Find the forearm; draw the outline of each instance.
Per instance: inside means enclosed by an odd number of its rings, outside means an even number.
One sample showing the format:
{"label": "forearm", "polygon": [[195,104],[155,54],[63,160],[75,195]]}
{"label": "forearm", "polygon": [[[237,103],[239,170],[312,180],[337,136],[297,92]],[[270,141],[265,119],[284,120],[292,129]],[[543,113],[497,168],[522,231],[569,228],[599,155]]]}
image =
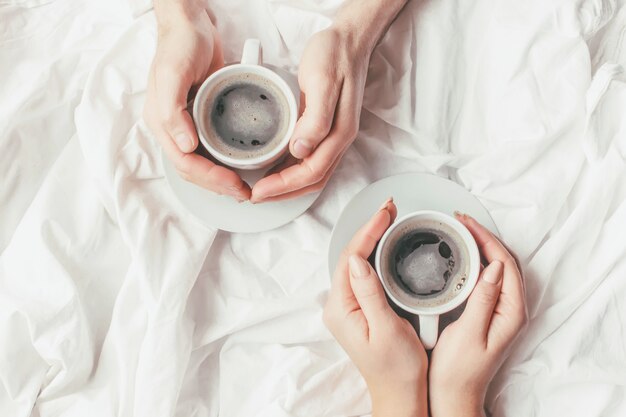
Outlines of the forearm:
{"label": "forearm", "polygon": [[205,18],[207,11],[206,1],[202,0],[154,0],[154,10],[159,28],[167,28],[171,25],[182,20],[192,22],[199,18]]}
{"label": "forearm", "polygon": [[349,34],[354,37],[354,42],[370,50],[372,50],[383,36],[398,14],[406,4],[408,0],[346,0],[336,15],[333,26]]}

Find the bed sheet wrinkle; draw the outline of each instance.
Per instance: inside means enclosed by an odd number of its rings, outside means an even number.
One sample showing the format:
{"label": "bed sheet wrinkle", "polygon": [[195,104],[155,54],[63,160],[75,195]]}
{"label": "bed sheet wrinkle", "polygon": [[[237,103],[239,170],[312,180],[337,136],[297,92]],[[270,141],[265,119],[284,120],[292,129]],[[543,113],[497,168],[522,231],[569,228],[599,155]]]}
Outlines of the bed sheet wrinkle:
{"label": "bed sheet wrinkle", "polygon": [[[5,174],[1,181],[2,223],[0,230],[0,250],[5,248],[26,209],[32,201],[54,161],[75,131],[72,121],[73,110],[79,101],[85,80],[93,63],[116,35],[123,24],[120,20],[118,11],[112,7],[96,10],[74,0],[40,3],[36,9],[6,5],[0,6],[0,20],[8,24],[2,26],[3,33],[0,37],[0,77],[4,81],[0,98],[0,154],[4,154],[12,148],[19,153],[1,161],[0,170]],[[26,26],[19,26],[20,21],[29,22]],[[12,188],[19,181],[19,189]]]}

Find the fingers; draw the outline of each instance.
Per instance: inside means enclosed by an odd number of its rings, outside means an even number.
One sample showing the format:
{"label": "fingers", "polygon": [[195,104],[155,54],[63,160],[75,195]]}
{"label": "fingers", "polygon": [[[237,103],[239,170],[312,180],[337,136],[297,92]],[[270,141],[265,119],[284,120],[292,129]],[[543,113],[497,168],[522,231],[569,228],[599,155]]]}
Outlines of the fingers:
{"label": "fingers", "polygon": [[314,150],[326,137],[331,129],[339,92],[341,91],[341,85],[335,85],[335,81],[326,77],[314,77],[304,89],[304,111],[297,123],[290,144],[290,151],[293,156],[299,159],[302,159],[310,155]]}
{"label": "fingers", "polygon": [[198,139],[194,124],[190,114],[187,110],[187,96],[192,86],[192,81],[189,77],[182,74],[170,64],[162,64],[154,66],[155,94],[157,110],[162,128],[176,145],[181,152],[188,153],[193,152],[196,148],[198,144]]}
{"label": "fingers", "polygon": [[502,289],[503,296],[506,301],[506,306],[513,310],[508,313],[518,315],[522,311],[525,318],[526,314],[524,291],[521,274],[514,257],[497,238],[488,230],[469,215],[457,213],[455,217],[466,226],[474,238],[483,257],[490,263],[497,261],[502,262],[504,267]]}
{"label": "fingers", "polygon": [[383,203],[379,209],[366,224],[357,231],[342,253],[339,260],[340,264],[344,266],[344,270],[337,272],[347,272],[347,262],[350,255],[355,254],[365,259],[369,257],[382,236],[394,220],[397,213],[397,209],[393,201],[392,196]]}
{"label": "fingers", "polygon": [[513,257],[499,240],[492,233],[470,216],[466,214],[457,213],[455,213],[457,219],[466,226],[474,238],[481,253],[489,263],[498,260],[503,263],[507,262],[510,260],[514,261]]}
{"label": "fingers", "polygon": [[496,260],[487,266],[483,271],[476,285],[468,299],[466,307],[460,318],[471,331],[471,334],[475,334],[480,336],[482,340],[486,340],[494,310],[500,295],[503,272],[503,266],[502,262]]}
{"label": "fingers", "polygon": [[[336,164],[345,152],[356,136],[358,129],[358,112],[356,100],[354,93],[349,87],[345,86],[335,115],[334,125],[330,133],[317,147],[314,153],[307,157],[301,162],[275,174],[265,177],[255,184],[252,195],[251,201],[256,203],[266,200],[271,197],[275,197],[308,187],[325,183]],[[320,186],[307,189],[311,191],[319,190]]]}
{"label": "fingers", "polygon": [[350,303],[355,302],[353,292],[348,279],[349,272],[348,261],[351,255],[356,255],[363,259],[367,259],[375,248],[377,243],[395,218],[396,209],[392,199],[390,197],[365,225],[361,227],[353,237],[347,246],[343,250],[334,273],[330,296],[337,299],[344,309],[348,309],[359,306]]}
{"label": "fingers", "polygon": [[350,282],[352,290],[359,305],[370,327],[375,326],[383,321],[388,317],[390,313],[394,314],[387,301],[383,287],[374,270],[368,262],[358,255],[354,254],[349,256],[349,264]]}
{"label": "fingers", "polygon": [[[320,182],[289,192],[266,198],[262,201],[264,202],[281,201],[295,198],[303,196],[308,194],[313,193],[319,192],[325,188],[326,184],[330,181],[331,177],[337,166],[341,160],[338,158],[334,163]],[[281,169],[276,169],[275,171],[280,173]],[[284,169],[291,165],[285,165]]]}
{"label": "fingers", "polygon": [[231,196],[239,201],[245,201],[249,199],[251,194],[251,189],[235,172],[216,164],[200,155],[193,153],[185,153],[180,151],[164,130],[158,126],[152,129],[161,145],[168,158],[174,165],[179,175],[184,179],[197,185],[222,195],[227,195]]}

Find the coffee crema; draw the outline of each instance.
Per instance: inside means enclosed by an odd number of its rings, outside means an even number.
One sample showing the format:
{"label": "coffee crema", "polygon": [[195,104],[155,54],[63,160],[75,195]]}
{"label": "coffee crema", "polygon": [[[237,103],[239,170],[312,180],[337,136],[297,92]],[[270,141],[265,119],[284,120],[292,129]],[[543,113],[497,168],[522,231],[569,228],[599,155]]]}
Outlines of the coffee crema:
{"label": "coffee crema", "polygon": [[390,292],[403,304],[415,307],[434,307],[448,303],[462,290],[468,278],[469,270],[469,253],[461,236],[449,226],[438,221],[423,219],[409,219],[394,230],[386,241],[381,263],[384,279]]}
{"label": "coffee crema", "polygon": [[208,143],[220,153],[226,156],[236,159],[253,159],[268,154],[280,146],[287,133],[290,116],[289,111],[289,105],[287,99],[278,86],[268,79],[260,75],[249,73],[243,73],[231,76],[221,81],[211,88],[201,104],[200,111],[202,118],[200,126]]}

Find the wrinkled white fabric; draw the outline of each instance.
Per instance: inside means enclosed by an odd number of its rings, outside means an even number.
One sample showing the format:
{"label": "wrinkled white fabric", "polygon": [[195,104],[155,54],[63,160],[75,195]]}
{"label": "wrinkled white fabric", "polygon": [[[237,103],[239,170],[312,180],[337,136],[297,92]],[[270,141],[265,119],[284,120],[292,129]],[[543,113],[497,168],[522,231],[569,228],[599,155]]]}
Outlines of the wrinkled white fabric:
{"label": "wrinkled white fabric", "polygon": [[[486,405],[494,416],[622,416],[626,414],[626,65],[626,8],[623,0],[544,1],[428,0],[410,2],[372,55],[359,136],[319,199],[305,214],[283,228],[260,234],[229,234],[208,229],[189,216],[174,198],[163,177],[159,148],[140,120],[148,69],[156,44],[155,20],[148,1],[0,1],[0,297],[0,415],[49,417],[258,416],[355,416],[371,412],[366,388],[356,369],[322,325],[321,312],[327,292],[326,254],[331,228],[349,199],[370,182],[399,172],[421,171],[452,178],[477,195],[491,212],[504,239],[519,256],[524,270],[530,322],[490,387]],[[213,5],[228,61],[236,60],[246,37],[260,37],[266,60],[295,72],[308,36],[330,24],[340,1],[236,0]]]}

